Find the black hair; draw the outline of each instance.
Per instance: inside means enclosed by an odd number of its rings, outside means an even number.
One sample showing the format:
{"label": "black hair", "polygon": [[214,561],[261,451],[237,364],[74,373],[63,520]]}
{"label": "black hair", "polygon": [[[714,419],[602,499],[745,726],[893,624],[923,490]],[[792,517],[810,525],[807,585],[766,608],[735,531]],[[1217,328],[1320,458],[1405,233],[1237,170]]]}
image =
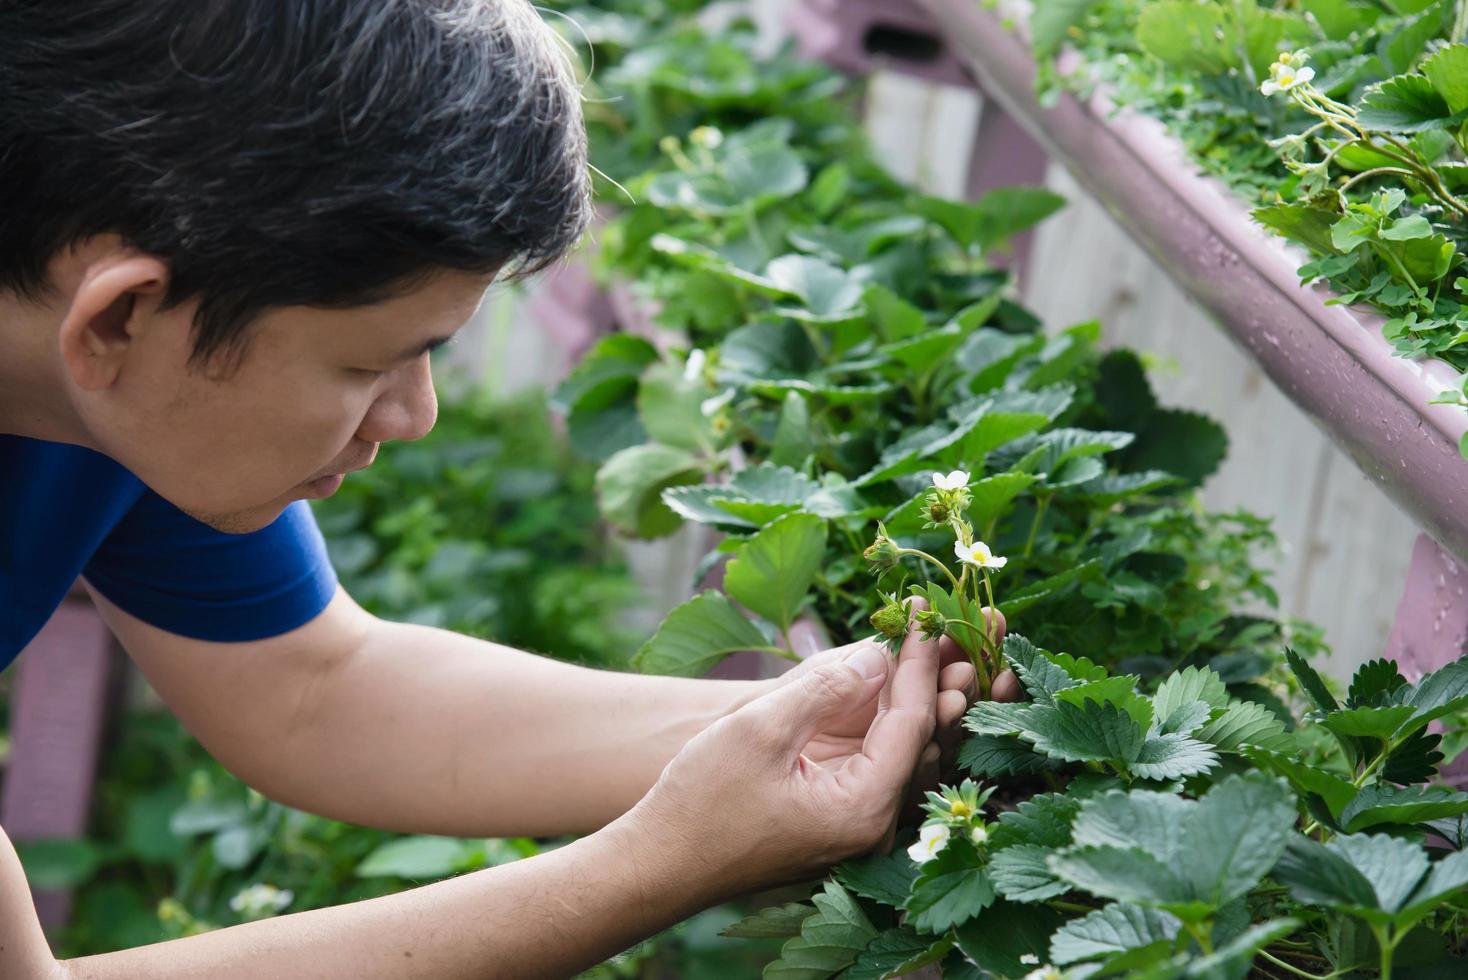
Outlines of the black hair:
{"label": "black hair", "polygon": [[523,275],[564,255],[584,231],[590,212],[585,140],[575,77],[567,49],[525,0],[0,0],[0,287],[31,301],[53,294],[47,271],[54,254],[94,234],[109,232],[170,264],[165,309],[196,297],[194,359],[241,347],[250,321],[269,308],[293,305],[348,308],[397,296],[442,270]]}

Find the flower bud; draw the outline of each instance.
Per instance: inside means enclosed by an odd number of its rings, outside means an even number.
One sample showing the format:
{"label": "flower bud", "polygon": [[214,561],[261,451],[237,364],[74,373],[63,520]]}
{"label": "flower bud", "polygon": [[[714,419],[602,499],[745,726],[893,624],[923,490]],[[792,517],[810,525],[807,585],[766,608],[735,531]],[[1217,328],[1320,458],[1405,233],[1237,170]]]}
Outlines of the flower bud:
{"label": "flower bud", "polygon": [[919,610],[914,617],[914,621],[921,631],[924,639],[929,641],[938,640],[947,632],[947,622],[944,616],[936,609]]}
{"label": "flower bud", "polygon": [[889,640],[896,641],[905,637],[908,627],[908,609],[896,600],[894,596],[884,595],[886,603],[870,617],[870,623],[878,632]]}
{"label": "flower bud", "polygon": [[949,502],[943,494],[935,492],[928,497],[927,517],[935,525],[945,525],[951,517],[951,510]]}
{"label": "flower bud", "polygon": [[884,527],[879,523],[879,531],[875,541],[863,552],[865,559],[872,564],[874,571],[883,572],[897,565],[900,560],[900,549],[896,544],[887,534]]}

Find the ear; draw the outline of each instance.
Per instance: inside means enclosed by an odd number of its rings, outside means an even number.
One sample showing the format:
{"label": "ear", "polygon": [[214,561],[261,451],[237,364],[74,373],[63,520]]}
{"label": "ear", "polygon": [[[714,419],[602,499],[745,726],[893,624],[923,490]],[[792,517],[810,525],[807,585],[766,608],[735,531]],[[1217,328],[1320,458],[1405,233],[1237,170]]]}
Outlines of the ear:
{"label": "ear", "polygon": [[75,291],[59,332],[60,355],[73,381],[83,390],[100,390],[111,386],[120,375],[129,354],[144,331],[148,315],[167,288],[168,268],[164,261],[154,256],[132,252],[102,260],[87,269]]}

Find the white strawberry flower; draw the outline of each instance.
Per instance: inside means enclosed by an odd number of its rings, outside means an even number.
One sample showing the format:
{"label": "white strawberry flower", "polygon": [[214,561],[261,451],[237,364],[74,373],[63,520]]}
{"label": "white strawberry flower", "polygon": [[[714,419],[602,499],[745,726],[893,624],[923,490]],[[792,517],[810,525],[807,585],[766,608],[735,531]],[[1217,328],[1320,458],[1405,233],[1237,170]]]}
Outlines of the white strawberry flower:
{"label": "white strawberry flower", "polygon": [[1019,960],[1022,965],[1034,966],[1039,964],[1039,959],[1037,955],[1032,953],[1025,953],[1020,956]]}
{"label": "white strawberry flower", "polygon": [[703,374],[707,360],[707,354],[701,349],[695,348],[689,352],[683,374],[684,380],[689,381],[697,380]]}
{"label": "white strawberry flower", "polygon": [[263,883],[256,883],[243,889],[230,899],[229,906],[232,910],[246,918],[254,919],[267,917],[282,911],[293,902],[293,891],[279,889],[274,886]]}
{"label": "white strawberry flower", "polygon": [[966,545],[961,542],[955,542],[955,553],[959,561],[979,568],[996,570],[1001,569],[1007,564],[1007,558],[994,555],[987,545],[981,541],[977,541],[970,545]]}
{"label": "white strawberry flower", "polygon": [[1311,81],[1315,74],[1314,69],[1287,63],[1282,59],[1271,66],[1271,77],[1261,85],[1260,90],[1266,96],[1288,91]]}
{"label": "white strawberry flower", "polygon": [[914,861],[920,864],[924,863],[936,857],[950,839],[950,829],[944,824],[929,824],[920,828],[919,840],[908,848],[908,855]]}
{"label": "white strawberry flower", "polygon": [[1048,964],[1025,975],[1024,980],[1064,980],[1064,976],[1058,968]]}
{"label": "white strawberry flower", "polygon": [[979,845],[985,844],[988,838],[987,829],[981,825],[975,825],[970,831],[970,837],[974,844]]}
{"label": "white strawberry flower", "polygon": [[965,488],[968,484],[970,478],[968,473],[961,470],[954,470],[946,475],[936,472],[932,474],[933,486],[940,490],[951,491]]}
{"label": "white strawberry flower", "polygon": [[735,392],[732,388],[702,401],[700,405],[701,414],[706,417],[710,417],[714,415],[730,402],[735,397]]}

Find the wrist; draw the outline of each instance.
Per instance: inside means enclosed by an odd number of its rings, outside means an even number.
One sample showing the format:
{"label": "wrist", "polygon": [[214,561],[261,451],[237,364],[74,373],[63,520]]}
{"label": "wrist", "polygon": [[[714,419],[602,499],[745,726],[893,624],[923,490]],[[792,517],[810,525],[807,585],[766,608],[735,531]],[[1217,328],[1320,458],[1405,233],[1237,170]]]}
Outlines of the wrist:
{"label": "wrist", "polygon": [[645,799],[594,835],[603,850],[602,860],[624,869],[629,879],[629,899],[635,903],[640,915],[653,920],[679,921],[734,896],[740,891],[711,852],[706,841],[699,841],[693,830],[667,818],[657,806]]}

